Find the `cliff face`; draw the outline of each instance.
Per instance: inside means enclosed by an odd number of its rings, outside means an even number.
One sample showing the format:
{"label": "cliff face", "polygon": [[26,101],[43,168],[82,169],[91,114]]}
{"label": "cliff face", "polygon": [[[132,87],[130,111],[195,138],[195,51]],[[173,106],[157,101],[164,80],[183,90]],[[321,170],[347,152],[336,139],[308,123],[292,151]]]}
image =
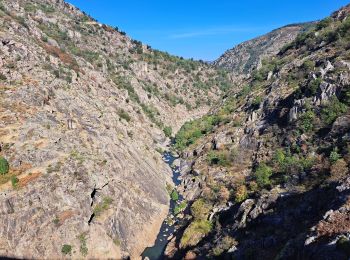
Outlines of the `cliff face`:
{"label": "cliff face", "polygon": [[293,41],[299,33],[313,25],[310,23],[303,24],[298,24],[286,26],[275,30],[262,36],[256,38],[242,43],[227,51],[213,63],[215,67],[227,69],[237,75],[241,75],[250,74],[255,69],[261,67],[263,60],[275,55],[287,44]]}
{"label": "cliff face", "polygon": [[229,84],[224,73],[218,72],[203,64],[162,53],[129,38],[122,32],[96,22],[72,6],[59,0],[2,0],[0,4],[0,157],[5,158],[10,166],[10,171],[0,176],[0,255],[12,257],[35,258],[61,258],[65,256],[97,258],[120,258],[125,256],[138,257],[145,247],[152,245],[168,207],[167,183],[171,183],[170,170],[162,161],[159,151],[167,141],[165,135],[177,130],[184,122],[202,115],[208,111],[209,106]]}
{"label": "cliff face", "polygon": [[182,151],[183,160],[181,166],[184,177],[180,190],[189,202],[189,212],[185,215],[176,235],[169,244],[166,252],[169,257],[236,259],[348,259],[350,242],[349,231],[349,183],[350,143],[349,134],[350,126],[349,113],[350,99],[350,8],[348,6],[319,22],[310,31],[298,35],[296,39],[287,45],[275,56],[270,58],[243,83],[240,91],[230,91],[218,105],[214,106],[209,114],[184,126],[176,136],[176,147]]}

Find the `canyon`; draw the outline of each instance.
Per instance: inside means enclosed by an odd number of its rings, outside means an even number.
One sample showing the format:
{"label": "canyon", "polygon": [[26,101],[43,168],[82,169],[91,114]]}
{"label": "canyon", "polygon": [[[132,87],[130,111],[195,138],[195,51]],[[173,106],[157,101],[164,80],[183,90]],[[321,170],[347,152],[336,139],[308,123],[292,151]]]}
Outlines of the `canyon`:
{"label": "canyon", "polygon": [[[348,134],[350,129],[349,108],[350,39],[349,6],[343,8],[321,21],[285,26],[265,35],[243,43],[228,51],[212,64],[182,58],[160,51],[131,38],[119,29],[101,23],[63,0],[1,0],[0,8],[0,256],[24,259],[140,259],[142,254],[152,259],[272,259],[346,259],[349,255],[349,178],[350,146]],[[152,257],[152,248],[155,242],[158,257]],[[163,234],[169,243],[163,244]]]}

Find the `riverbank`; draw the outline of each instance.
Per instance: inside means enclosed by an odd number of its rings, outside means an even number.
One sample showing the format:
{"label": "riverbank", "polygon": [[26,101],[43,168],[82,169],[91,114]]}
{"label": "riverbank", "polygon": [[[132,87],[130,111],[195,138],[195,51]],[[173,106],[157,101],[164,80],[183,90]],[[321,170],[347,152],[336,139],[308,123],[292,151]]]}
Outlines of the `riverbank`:
{"label": "riverbank", "polygon": [[163,156],[163,160],[171,167],[172,171],[172,177],[174,188],[171,190],[169,190],[170,200],[169,210],[168,214],[166,218],[163,222],[155,242],[154,246],[146,248],[142,255],[142,259],[157,260],[163,259],[165,249],[168,243],[173,236],[176,229],[176,225],[180,219],[181,211],[184,210],[184,205],[183,197],[177,193],[176,188],[178,186],[181,184],[180,173],[179,167],[174,164],[174,161],[179,158],[170,152],[165,152]]}

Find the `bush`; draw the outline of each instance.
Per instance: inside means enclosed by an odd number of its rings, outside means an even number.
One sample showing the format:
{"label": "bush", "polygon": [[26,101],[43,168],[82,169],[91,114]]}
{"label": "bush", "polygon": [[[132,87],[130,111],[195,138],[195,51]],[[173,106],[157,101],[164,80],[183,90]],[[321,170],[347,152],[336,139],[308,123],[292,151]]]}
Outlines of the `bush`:
{"label": "bush", "polygon": [[303,132],[310,132],[312,131],[314,127],[315,113],[311,110],[307,110],[306,112],[302,114],[299,118],[299,122],[300,128]]}
{"label": "bush", "polygon": [[224,151],[210,151],[208,154],[207,159],[210,164],[210,165],[214,165],[227,166],[230,164],[229,160],[228,153]]}
{"label": "bush", "polygon": [[125,121],[129,122],[131,121],[131,117],[130,116],[125,110],[121,109],[118,111],[119,118],[120,117],[122,119],[127,120]]}
{"label": "bush", "polygon": [[329,158],[331,163],[333,164],[337,162],[341,157],[342,156],[338,153],[338,149],[336,148],[335,147],[331,153],[330,152],[330,156]]}
{"label": "bush", "polygon": [[235,194],[235,202],[238,203],[239,203],[247,199],[248,195],[247,187],[245,185],[241,185],[236,189]]}
{"label": "bush", "polygon": [[61,252],[66,255],[71,254],[72,248],[72,246],[67,244],[64,244],[62,247]]}
{"label": "bush", "polygon": [[9,164],[7,160],[3,157],[0,157],[0,174],[3,175],[7,174],[9,171]]}
{"label": "bush", "polygon": [[16,176],[12,176],[11,179],[11,183],[14,188],[16,188],[19,181],[19,180]]}
{"label": "bush", "polygon": [[337,242],[336,244],[336,248],[341,251],[345,253],[347,256],[348,258],[350,255],[350,243],[349,239],[345,237],[341,237]]}
{"label": "bush", "polygon": [[319,87],[322,81],[322,79],[320,78],[315,79],[311,80],[307,86],[306,91],[305,95],[312,96],[316,94]]}
{"label": "bush", "polygon": [[179,195],[177,191],[174,189],[171,194],[170,196],[173,201],[177,201],[179,199]]}
{"label": "bush", "polygon": [[180,130],[176,135],[175,140],[175,147],[180,150],[183,150],[190,145],[194,143],[198,139],[202,136],[212,131],[216,125],[217,125],[221,122],[222,118],[218,116],[214,115],[208,115],[199,119],[188,122],[184,124]]}
{"label": "bush", "polygon": [[95,207],[93,211],[96,217],[101,215],[103,211],[107,210],[113,201],[111,198],[107,197],[105,197],[102,202],[98,203]]}
{"label": "bush", "polygon": [[176,215],[183,211],[184,211],[187,206],[187,205],[186,201],[181,202],[178,206],[177,204],[174,209],[174,214]]}
{"label": "bush", "polygon": [[347,112],[348,108],[345,104],[339,101],[337,97],[333,97],[326,105],[324,105],[321,111],[321,117],[324,122],[328,125],[332,124],[336,119],[344,113]]}
{"label": "bush", "polygon": [[338,159],[331,167],[330,174],[331,172],[331,176],[330,180],[333,181],[337,181],[348,174],[349,170],[348,166],[345,160],[343,159]]}
{"label": "bush", "polygon": [[193,203],[191,207],[191,215],[196,219],[206,219],[211,210],[212,206],[208,204],[203,200],[205,199],[200,198]]}
{"label": "bush", "polygon": [[186,229],[181,239],[181,247],[183,248],[189,246],[194,246],[198,244],[202,238],[210,232],[212,228],[212,224],[210,221],[204,220],[197,220],[193,222],[186,228]]}
{"label": "bush", "polygon": [[332,20],[330,17],[328,17],[324,19],[317,23],[316,28],[316,30],[322,30],[322,29],[327,27],[331,24]]}
{"label": "bush", "polygon": [[169,126],[165,126],[167,127],[164,127],[163,131],[165,135],[165,136],[170,138],[172,134],[172,128]]}
{"label": "bush", "polygon": [[255,178],[257,183],[260,188],[262,188],[271,184],[270,179],[270,178],[272,174],[272,169],[264,163],[263,163],[259,165],[255,171]]}

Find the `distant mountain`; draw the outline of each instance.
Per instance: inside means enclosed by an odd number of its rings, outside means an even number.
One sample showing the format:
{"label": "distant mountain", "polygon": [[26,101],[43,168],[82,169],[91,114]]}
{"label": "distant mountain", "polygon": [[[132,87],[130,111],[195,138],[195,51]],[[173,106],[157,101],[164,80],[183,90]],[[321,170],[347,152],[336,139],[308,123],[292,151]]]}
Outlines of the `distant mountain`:
{"label": "distant mountain", "polygon": [[308,29],[314,23],[302,23],[300,24],[292,24],[272,31],[264,35],[242,43],[227,51],[213,63],[213,66],[227,69],[235,74],[248,74],[261,65],[264,58],[277,54],[283,46],[293,41],[299,33]]}

